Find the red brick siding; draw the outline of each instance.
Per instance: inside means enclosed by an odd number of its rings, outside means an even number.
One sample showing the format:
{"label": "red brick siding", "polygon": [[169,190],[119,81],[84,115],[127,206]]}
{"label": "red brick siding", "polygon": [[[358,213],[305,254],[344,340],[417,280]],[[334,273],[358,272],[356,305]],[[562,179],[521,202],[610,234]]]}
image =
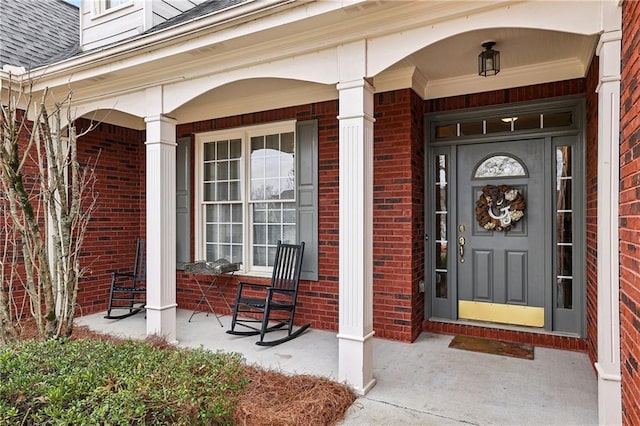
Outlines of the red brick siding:
{"label": "red brick siding", "polygon": [[429,100],[425,101],[425,112],[441,112],[459,109],[504,104],[549,98],[583,94],[585,93],[585,79],[573,79],[564,81],[540,84],[516,88],[499,90],[474,94],[462,95],[452,97]]}
{"label": "red brick siding", "polygon": [[633,1],[625,1],[622,6],[623,14],[621,97],[620,192],[620,307],[622,394],[623,424],[636,425],[640,424],[640,335],[640,87],[638,87],[638,77],[640,73],[640,52],[638,48],[640,40],[640,3]]}
{"label": "red brick siding", "polygon": [[[110,271],[116,269],[131,270],[134,262],[136,237],[145,235],[145,194],[144,190],[145,162],[144,132],[124,128],[107,124],[101,124],[94,130],[78,140],[79,161],[84,162],[94,162],[98,159],[96,170],[98,199],[97,207],[87,231],[83,248],[82,266],[87,268],[87,274],[81,281],[78,293],[78,302],[83,314],[106,310],[111,279]],[[76,124],[79,131],[88,127],[88,122],[80,119]]]}
{"label": "red brick siding", "polygon": [[420,280],[424,280],[425,250],[425,224],[424,220],[425,210],[424,196],[425,192],[425,152],[424,129],[424,101],[415,92],[411,91],[411,132],[412,150],[411,157],[412,179],[412,281],[411,285],[412,297],[412,341],[416,339],[422,330],[422,324],[425,314],[425,295],[419,291]]}
{"label": "red brick siding", "polygon": [[[425,101],[424,112],[440,112],[475,107],[497,105],[519,102],[530,101],[548,98],[585,94],[586,79],[574,79],[570,80],[509,89],[430,100]],[[427,331],[433,331],[451,334],[459,334],[494,338],[543,346],[584,351],[586,347],[586,340],[577,338],[554,336],[539,333],[519,332],[450,323],[444,323],[425,320],[422,328]]]}
{"label": "red brick siding", "polygon": [[423,219],[414,217],[414,189],[416,172],[413,166],[413,152],[416,139],[413,115],[416,111],[411,89],[375,94],[374,171],[374,328],[378,336],[407,341],[414,341],[414,320],[416,315],[414,302],[417,298],[418,281],[423,277],[413,275],[414,259],[417,254],[413,250],[415,234],[414,228],[422,223]]}
{"label": "red brick siding", "polygon": [[597,161],[598,147],[598,97],[596,90],[599,80],[598,57],[594,57],[586,78],[586,180],[585,184],[586,194],[586,315],[587,352],[593,364],[597,359],[597,233],[597,181],[598,165]]}

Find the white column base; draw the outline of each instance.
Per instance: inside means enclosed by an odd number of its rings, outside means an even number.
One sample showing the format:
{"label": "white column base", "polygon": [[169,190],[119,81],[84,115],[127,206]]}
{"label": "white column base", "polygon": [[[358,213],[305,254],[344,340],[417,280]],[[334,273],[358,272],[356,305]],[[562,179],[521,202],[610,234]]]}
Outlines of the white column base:
{"label": "white column base", "polygon": [[598,413],[600,425],[622,425],[622,409],[621,402],[622,398],[621,387],[621,375],[609,374],[605,372],[603,366],[596,362],[594,365],[598,375]]}
{"label": "white column base", "polygon": [[176,326],[177,304],[173,304],[163,307],[145,306],[147,319],[146,323],[147,327],[147,336],[155,334],[163,338],[170,344],[178,344]]}
{"label": "white column base", "polygon": [[374,332],[372,332],[363,337],[357,336],[349,336],[342,334],[338,334],[339,344],[338,350],[339,352],[339,381],[347,383],[353,390],[358,395],[362,396],[369,392],[376,382],[373,376],[373,338]]}

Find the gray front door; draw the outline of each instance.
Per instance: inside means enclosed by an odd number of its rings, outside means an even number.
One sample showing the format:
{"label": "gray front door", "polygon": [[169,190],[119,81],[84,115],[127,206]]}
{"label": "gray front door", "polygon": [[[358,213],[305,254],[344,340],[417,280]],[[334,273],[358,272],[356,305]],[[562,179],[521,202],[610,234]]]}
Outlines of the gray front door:
{"label": "gray front door", "polygon": [[[545,212],[549,210],[545,203],[544,190],[545,184],[544,139],[531,139],[518,141],[482,143],[457,146],[457,220],[455,224],[456,236],[454,241],[457,260],[458,318],[544,327],[545,286],[549,285],[545,263],[548,256],[545,251]],[[487,192],[491,192],[495,198],[502,198],[508,188],[508,199],[520,193],[526,205],[523,216],[514,215],[512,219],[510,208],[500,209],[512,202],[504,199],[499,206],[487,207]],[[480,197],[485,197],[484,202],[477,204]],[[502,225],[509,230],[498,230]],[[492,218],[489,222],[486,213]]]}

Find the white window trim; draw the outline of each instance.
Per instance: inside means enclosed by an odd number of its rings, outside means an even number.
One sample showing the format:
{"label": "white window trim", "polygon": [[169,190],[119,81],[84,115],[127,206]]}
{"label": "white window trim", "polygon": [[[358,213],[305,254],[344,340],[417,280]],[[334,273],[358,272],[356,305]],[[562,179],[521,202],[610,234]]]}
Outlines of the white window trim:
{"label": "white window trim", "polygon": [[[250,179],[249,175],[250,165],[250,137],[255,136],[260,136],[268,134],[293,132],[295,142],[296,120],[290,120],[272,123],[256,125],[239,128],[195,134],[195,160],[196,166],[194,172],[194,191],[195,251],[194,255],[196,260],[206,259],[206,240],[205,235],[203,190],[204,164],[203,160],[204,150],[204,144],[215,140],[236,139],[241,139],[241,152],[242,160],[240,164],[240,172],[242,188],[240,199],[243,207],[243,262],[239,274],[260,277],[271,277],[272,267],[253,267],[253,235],[251,231],[251,226],[253,222],[251,205],[253,204],[248,196],[250,189]],[[294,144],[294,152],[297,151],[297,144]]]}
{"label": "white window trim", "polygon": [[99,18],[111,14],[128,7],[133,6],[135,0],[130,0],[111,8],[106,9],[106,0],[93,0],[92,5],[93,3],[92,14],[92,18]]}

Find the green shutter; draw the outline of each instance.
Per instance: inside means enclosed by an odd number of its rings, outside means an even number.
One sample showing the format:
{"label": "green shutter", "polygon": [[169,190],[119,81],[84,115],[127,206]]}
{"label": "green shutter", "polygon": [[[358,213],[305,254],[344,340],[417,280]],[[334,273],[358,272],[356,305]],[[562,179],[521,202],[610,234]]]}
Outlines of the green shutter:
{"label": "green shutter", "polygon": [[185,263],[191,262],[191,243],[190,239],[191,213],[191,178],[190,174],[191,170],[190,164],[191,160],[191,141],[190,137],[177,139],[176,156],[176,254],[177,268],[182,269]]}
{"label": "green shutter", "polygon": [[297,242],[305,241],[301,279],[318,281],[318,124],[315,120],[297,122],[296,131],[297,145],[296,150],[297,158],[296,168],[297,174]]}

